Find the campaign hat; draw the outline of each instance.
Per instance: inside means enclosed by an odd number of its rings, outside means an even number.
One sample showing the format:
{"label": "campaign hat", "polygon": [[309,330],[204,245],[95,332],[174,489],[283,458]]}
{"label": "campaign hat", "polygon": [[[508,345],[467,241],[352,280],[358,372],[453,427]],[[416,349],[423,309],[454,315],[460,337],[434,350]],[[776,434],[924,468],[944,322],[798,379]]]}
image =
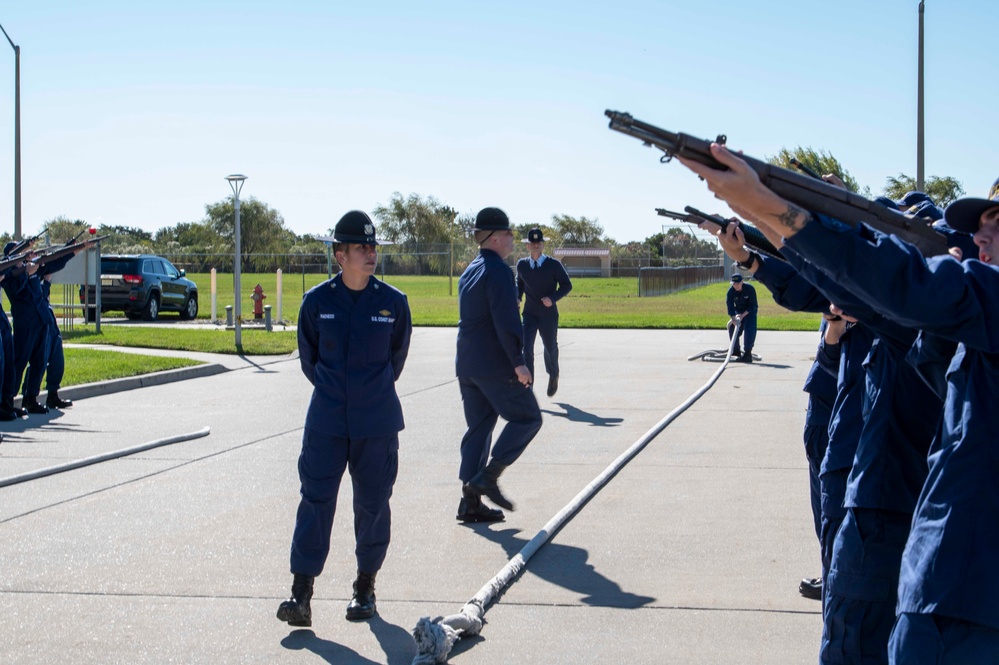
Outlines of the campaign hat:
{"label": "campaign hat", "polygon": [[541,243],[545,242],[542,230],[539,228],[533,228],[528,231],[527,238],[524,242],[531,243]]}
{"label": "campaign hat", "polygon": [[501,209],[494,207],[486,207],[479,211],[476,218],[474,230],[479,231],[489,231],[510,230],[510,222],[508,216]]}
{"label": "campaign hat", "polygon": [[367,213],[357,210],[351,210],[341,217],[334,228],[333,240],[337,243],[348,243],[370,245],[388,244],[383,241],[379,242],[375,236],[375,225]]}
{"label": "campaign hat", "polygon": [[945,210],[944,217],[948,225],[956,230],[972,234],[978,231],[981,215],[988,210],[999,205],[999,179],[997,179],[990,189],[987,198],[966,197],[953,202]]}

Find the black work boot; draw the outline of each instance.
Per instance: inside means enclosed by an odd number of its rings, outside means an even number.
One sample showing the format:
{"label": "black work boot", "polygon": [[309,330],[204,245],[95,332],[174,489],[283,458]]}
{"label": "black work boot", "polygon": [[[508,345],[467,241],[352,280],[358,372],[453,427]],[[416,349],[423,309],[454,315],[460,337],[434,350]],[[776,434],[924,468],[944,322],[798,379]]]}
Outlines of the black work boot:
{"label": "black work boot", "polygon": [[753,357],[752,352],[747,350],[739,359],[739,362],[748,363],[753,363]]}
{"label": "black work boot", "polygon": [[467,485],[471,491],[481,495],[484,495],[494,503],[502,508],[513,511],[514,507],[513,503],[504,496],[497,485],[497,481],[507,466],[492,461],[469,481]]}
{"label": "black work boot", "polygon": [[291,598],[282,602],[277,610],[277,618],[288,623],[289,625],[299,627],[308,627],[312,626],[310,601],[313,594],[314,577],[295,573],[293,582]]}
{"label": "black work boot", "polygon": [[366,620],[374,616],[376,612],[375,583],[375,573],[369,573],[358,571],[357,578],[353,584],[354,593],[346,611],[346,619],[352,621]]}
{"label": "black work boot", "polygon": [[22,397],[22,408],[29,414],[47,414],[49,411],[48,407],[41,405],[37,400],[37,396]]}
{"label": "black work boot", "polygon": [[471,490],[466,483],[462,488],[462,498],[460,502],[456,516],[457,520],[468,523],[475,522],[498,522],[505,520],[505,515],[501,510],[489,508],[482,503],[480,495]]}
{"label": "black work boot", "polygon": [[63,409],[74,406],[72,400],[64,400],[59,397],[57,388],[47,392],[46,405],[48,408]]}
{"label": "black work boot", "polygon": [[559,376],[550,376],[547,391],[547,396],[551,397],[554,396],[558,389]]}

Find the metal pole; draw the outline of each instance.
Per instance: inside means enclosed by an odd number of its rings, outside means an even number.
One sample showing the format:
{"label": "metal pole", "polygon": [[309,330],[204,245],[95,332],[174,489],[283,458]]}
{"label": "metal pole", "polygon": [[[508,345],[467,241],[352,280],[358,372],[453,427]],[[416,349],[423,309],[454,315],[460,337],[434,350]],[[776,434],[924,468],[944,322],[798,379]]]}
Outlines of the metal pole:
{"label": "metal pole", "polygon": [[20,97],[19,76],[20,47],[14,43],[0,24],[0,31],[2,31],[15,52],[15,153],[14,176],[14,240],[22,240],[21,207],[21,162],[20,139]]}
{"label": "metal pole", "polygon": [[925,174],[924,163],[924,1],[920,0],[918,8],[918,57],[917,110],[917,153],[916,186],[917,191],[924,191],[924,178]]}
{"label": "metal pole", "polygon": [[242,348],[241,332],[241,248],[240,225],[240,200],[239,196],[243,183],[247,177],[243,175],[236,174],[225,177],[229,182],[234,194],[235,230],[234,231],[235,260],[234,267],[234,306],[235,321],[234,319],[235,343],[238,351]]}

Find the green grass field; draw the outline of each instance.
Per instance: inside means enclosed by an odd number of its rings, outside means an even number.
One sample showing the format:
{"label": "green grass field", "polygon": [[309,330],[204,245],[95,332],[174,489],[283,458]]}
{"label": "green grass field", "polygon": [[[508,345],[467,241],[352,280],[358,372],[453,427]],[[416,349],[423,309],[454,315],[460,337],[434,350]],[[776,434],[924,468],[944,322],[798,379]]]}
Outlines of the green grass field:
{"label": "green grass field", "polygon": [[[637,278],[576,278],[572,293],[559,303],[561,316],[560,325],[567,328],[685,328],[703,329],[723,327],[728,318],[725,308],[725,295],[730,284],[723,282],[666,296],[639,298],[637,294]],[[457,278],[429,276],[389,276],[384,280],[408,294],[415,326],[455,326],[458,320]],[[815,330],[818,325],[818,315],[787,312],[775,304],[765,286],[754,282],[760,300],[759,329],[764,330]],[[283,278],[282,319],[291,324],[297,323],[298,309],[304,292],[325,280],[325,275],[285,274]],[[242,274],[244,319],[252,317],[252,302],[249,298],[254,286],[259,283],[267,297],[263,303],[272,306],[272,315],[277,321],[276,274]],[[217,318],[225,319],[225,305],[233,302],[232,274],[217,277]],[[210,274],[191,274],[190,278],[198,284],[200,296],[200,320],[210,319]],[[176,313],[163,313],[163,320],[177,319]]]}

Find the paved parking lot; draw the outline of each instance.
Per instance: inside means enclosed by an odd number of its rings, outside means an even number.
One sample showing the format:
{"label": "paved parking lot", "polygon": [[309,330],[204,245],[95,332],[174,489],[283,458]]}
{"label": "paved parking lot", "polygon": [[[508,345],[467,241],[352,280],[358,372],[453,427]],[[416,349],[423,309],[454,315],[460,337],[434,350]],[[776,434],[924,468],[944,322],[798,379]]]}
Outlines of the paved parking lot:
{"label": "paved parking lot", "polygon": [[[399,388],[408,426],[401,435],[400,473],[393,500],[393,542],[377,583],[379,616],[367,623],[351,624],[342,618],[355,572],[349,496],[341,496],[330,559],[317,583],[312,630],[292,630],[273,616],[289,589],[288,552],[298,493],[295,466],[310,389],[294,358],[223,358],[217,374],[80,399],[72,409],[8,426],[0,450],[0,478],[210,427],[211,435],[0,489],[0,652],[3,663],[411,663],[415,652],[410,632],[420,617],[455,613],[573,497],[621,453],[709,378],[719,365],[686,358],[727,343],[724,331],[561,331],[563,377],[556,397],[538,396],[546,420],[540,434],[501,482],[519,508],[502,524],[467,527],[453,521],[459,495],[457,444],[465,427],[453,371],[454,329],[418,328]],[[813,333],[761,333],[757,347],[763,363],[730,366],[712,390],[665,430],[540,551],[488,611],[481,636],[459,642],[449,663],[799,663],[814,661],[821,629],[820,605],[796,594],[798,579],[819,574],[801,436],[806,398],[800,389],[818,341]]]}

